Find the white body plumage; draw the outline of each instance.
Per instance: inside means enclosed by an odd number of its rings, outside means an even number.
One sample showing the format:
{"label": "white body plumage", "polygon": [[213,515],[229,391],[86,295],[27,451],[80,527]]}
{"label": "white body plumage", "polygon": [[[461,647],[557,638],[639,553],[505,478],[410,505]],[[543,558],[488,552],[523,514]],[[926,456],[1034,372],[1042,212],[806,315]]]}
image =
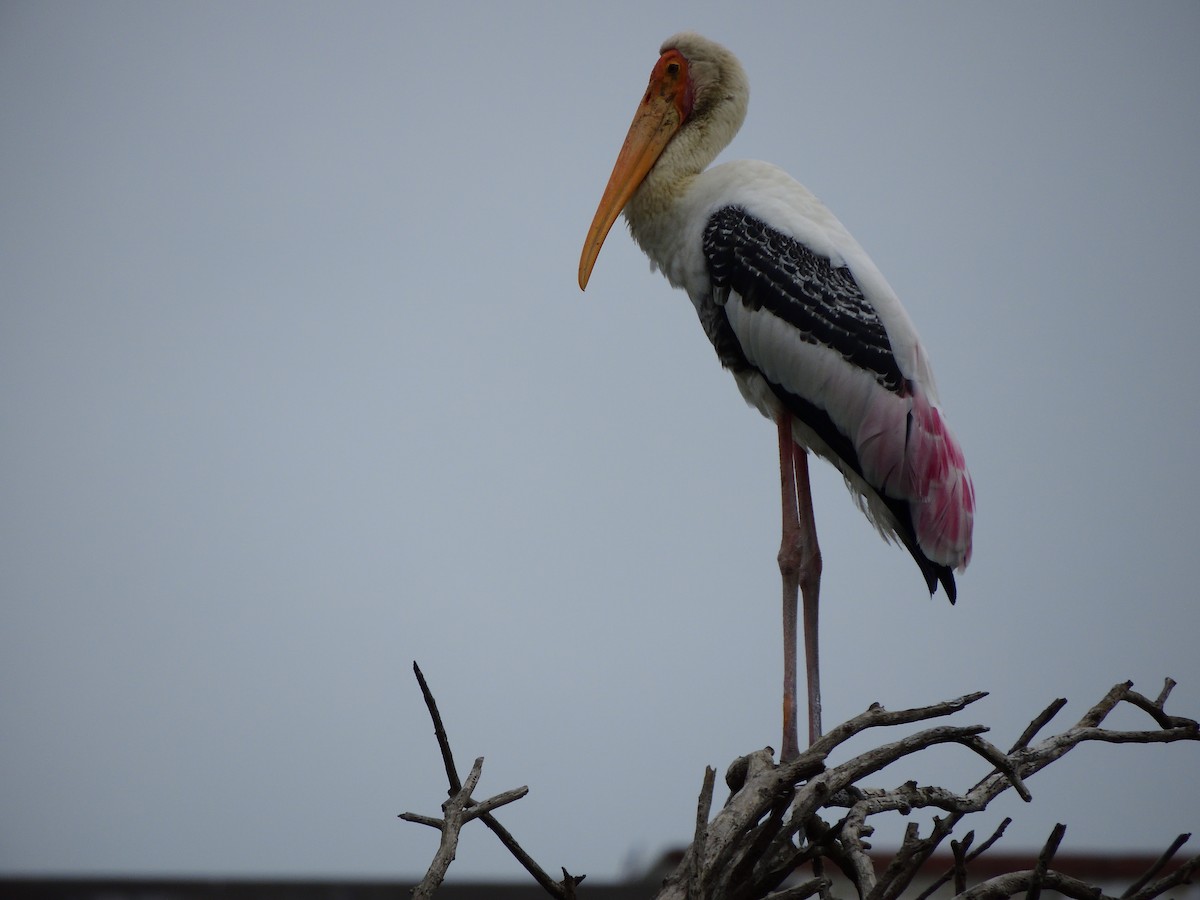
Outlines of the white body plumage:
{"label": "white body plumage", "polygon": [[746,400],[774,421],[790,420],[793,439],[836,465],[880,532],[903,543],[915,557],[931,590],[941,581],[952,601],[956,595],[952,569],[962,569],[970,559],[974,504],[973,489],[959,446],[941,415],[930,364],[911,320],[883,276],[838,219],[809,191],[775,166],[755,161],[738,161],[707,168],[742,126],[750,93],[742,66],[726,48],[688,32],[666,41],[596,216],[580,263],[580,284],[585,285],[603,238],[619,213],[624,214],[634,239],[672,284],[687,292],[724,365],[731,369]]}

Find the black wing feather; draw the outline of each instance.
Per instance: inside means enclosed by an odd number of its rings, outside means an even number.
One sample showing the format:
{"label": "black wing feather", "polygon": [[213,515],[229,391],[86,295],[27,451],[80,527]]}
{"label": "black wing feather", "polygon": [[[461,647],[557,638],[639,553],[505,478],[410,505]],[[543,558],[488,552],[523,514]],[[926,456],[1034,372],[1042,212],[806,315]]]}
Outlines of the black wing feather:
{"label": "black wing feather", "polygon": [[828,258],[818,255],[797,240],[774,229],[738,207],[725,207],[714,213],[705,229],[703,246],[713,284],[718,290],[734,290],[749,309],[765,308],[794,327],[804,341],[832,348],[852,365],[871,372],[882,386],[893,392],[904,392],[906,383],[894,355],[886,329],[847,267],[834,267]]}
{"label": "black wing feather", "polygon": [[[778,231],[738,207],[725,207],[714,213],[704,231],[703,246],[715,295],[699,307],[700,319],[724,366],[737,373],[752,369],[723,308],[732,292],[750,309],[764,308],[790,324],[804,341],[833,349],[851,364],[871,372],[880,386],[903,395],[909,388],[895,358],[886,330],[847,267],[837,267],[793,238]],[[772,382],[759,372],[785,407],[809,428],[854,472],[862,477],[861,465],[851,439],[838,429],[826,411]],[[929,559],[918,546],[908,502],[875,492],[893,516],[900,539],[915,559],[931,593],[940,581],[953,604],[957,592],[952,570]]]}

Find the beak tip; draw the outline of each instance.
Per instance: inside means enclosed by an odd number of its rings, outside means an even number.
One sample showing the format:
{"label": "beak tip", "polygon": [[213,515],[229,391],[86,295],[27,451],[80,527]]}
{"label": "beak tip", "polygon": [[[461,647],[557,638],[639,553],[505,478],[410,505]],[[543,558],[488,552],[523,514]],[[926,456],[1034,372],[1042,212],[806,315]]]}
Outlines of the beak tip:
{"label": "beak tip", "polygon": [[581,261],[578,273],[578,283],[581,291],[585,291],[590,279],[592,268],[592,263],[585,259]]}

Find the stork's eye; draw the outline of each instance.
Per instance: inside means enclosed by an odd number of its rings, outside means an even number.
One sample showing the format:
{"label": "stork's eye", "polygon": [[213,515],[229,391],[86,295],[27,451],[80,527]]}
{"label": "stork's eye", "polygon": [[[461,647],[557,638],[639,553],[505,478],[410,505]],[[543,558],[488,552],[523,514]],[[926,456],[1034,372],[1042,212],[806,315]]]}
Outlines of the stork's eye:
{"label": "stork's eye", "polygon": [[669,62],[666,68],[667,73],[671,75],[676,75],[680,72],[680,67],[679,63],[675,62]]}

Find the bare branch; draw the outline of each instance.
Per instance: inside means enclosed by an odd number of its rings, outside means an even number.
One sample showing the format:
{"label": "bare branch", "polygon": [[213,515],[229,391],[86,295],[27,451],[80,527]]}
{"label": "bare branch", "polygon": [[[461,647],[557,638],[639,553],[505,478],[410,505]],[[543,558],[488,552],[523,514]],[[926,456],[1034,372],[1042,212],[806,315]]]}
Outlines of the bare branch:
{"label": "bare branch", "polygon": [[988,695],[987,692],[976,692],[958,698],[924,707],[890,712],[877,703],[870,706],[867,710],[828,732],[812,745],[809,751],[819,753],[823,758],[831,750],[855,735],[873,727],[886,727],[950,715]]}
{"label": "bare branch", "polygon": [[500,794],[481,802],[467,807],[465,818],[466,821],[485,815],[497,808],[520,799],[528,794],[528,786],[523,786]]}
{"label": "bare branch", "polygon": [[1159,695],[1155,701],[1155,705],[1161,709],[1164,705],[1169,695],[1177,683],[1172,678],[1168,677],[1164,679],[1164,685]]}
{"label": "bare branch", "polygon": [[1123,699],[1149,714],[1159,726],[1165,729],[1178,728],[1187,728],[1189,724],[1195,725],[1189,719],[1167,715],[1162,706],[1175,684],[1170,678],[1166,683],[1158,698],[1152,701],[1141,694],[1130,689]]}
{"label": "bare branch", "polygon": [[1129,691],[1132,687],[1133,681],[1128,681],[1116,685],[1096,704],[1081,718],[1076,727],[1093,727],[1099,725],[1103,720]]}
{"label": "bare branch", "polygon": [[1160,879],[1144,886],[1138,891],[1128,896],[1130,900],[1150,900],[1181,884],[1190,883],[1194,874],[1200,869],[1200,854],[1189,859],[1177,869]]}
{"label": "bare branch", "polygon": [[429,900],[442,882],[450,864],[455,857],[461,827],[466,821],[465,812],[470,800],[470,795],[476,785],[481,774],[483,757],[476,759],[470,775],[459,791],[443,803],[444,820],[441,829],[441,839],[439,848],[423,879],[412,891],[413,900]]}
{"label": "bare branch", "polygon": [[[1015,895],[1030,888],[1034,882],[1035,874],[1033,870],[1025,870],[994,877],[978,884],[959,895],[955,900],[1001,900]],[[1091,886],[1080,880],[1052,870],[1045,873],[1042,882],[1044,886],[1075,900],[1113,900],[1104,896],[1098,887]]]}
{"label": "bare branch", "polygon": [[429,817],[410,812],[400,813],[398,817],[405,821],[428,826],[440,831],[444,826],[445,823],[443,819]]}
{"label": "bare branch", "polygon": [[1066,829],[1065,825],[1057,823],[1038,857],[1033,874],[1032,880],[1026,896],[1026,900],[1039,900],[1041,889],[1051,862],[1057,850]]}
{"label": "bare branch", "polygon": [[[1012,819],[1006,816],[991,836],[966,857],[966,862],[972,861],[980,856],[994,844],[1003,834]],[[955,869],[951,868],[936,879],[922,892],[914,900],[925,900],[955,875]],[[956,890],[956,894],[961,893],[961,890]]]}
{"label": "bare branch", "polygon": [[441,752],[449,786],[449,793],[456,794],[461,788],[461,783],[459,779],[448,739],[436,702],[416,661],[413,661],[413,669],[435,729],[435,735]]}
{"label": "bare branch", "polygon": [[[1178,836],[1167,849],[1144,874],[1137,879],[1121,896],[1123,900],[1135,895],[1160,871],[1166,866],[1176,853],[1191,837],[1190,832]],[[1164,694],[1169,693],[1170,687],[1164,688]],[[1173,682],[1168,678],[1169,685],[1173,686]]]}
{"label": "bare branch", "polygon": [[955,893],[959,894],[966,890],[966,882],[967,874],[965,865],[967,852],[974,838],[974,831],[969,831],[962,841],[951,841],[950,843],[954,862],[952,867]]}
{"label": "bare branch", "polygon": [[1021,779],[1018,764],[1008,755],[1001,753],[997,747],[979,737],[961,742],[974,750],[994,765],[1005,776],[1023,801],[1028,802],[1032,801],[1032,795]]}
{"label": "bare branch", "polygon": [[816,877],[784,890],[766,895],[766,900],[803,900],[828,888],[830,884],[829,879]]}
{"label": "bare branch", "polygon": [[689,870],[688,889],[689,896],[699,898],[703,896],[703,872],[698,860],[703,859],[707,835],[707,825],[711,809],[715,780],[715,768],[706,766],[701,792],[697,806],[693,846],[692,864]]}
{"label": "bare branch", "polygon": [[[1169,716],[1145,698],[1133,691],[1131,681],[1116,685],[1072,727],[1061,733],[1045,739],[1033,747],[1020,749],[1009,755],[1024,778],[1039,771],[1081,743],[1091,741],[1114,743],[1162,743],[1183,740],[1200,740],[1200,724],[1193,720],[1181,717]],[[1151,730],[1121,731],[1101,727],[1101,723],[1122,700],[1151,712],[1160,728]],[[985,804],[1010,786],[1000,779],[1000,773],[993,773],[977,784],[969,793],[978,797]]]}
{"label": "bare branch", "polygon": [[1021,749],[1025,748],[1033,738],[1067,703],[1066,698],[1059,698],[1055,700],[1034,719],[1009,750],[1009,756]]}
{"label": "bare branch", "polygon": [[994,844],[1004,833],[1008,826],[1012,821],[1011,817],[1005,817],[991,836],[985,841],[968,857],[968,861],[976,859]]}
{"label": "bare branch", "polygon": [[[523,797],[528,791],[527,786],[495,796],[481,805],[469,797],[479,776],[473,768],[474,782],[468,779],[469,790],[460,783],[445,729],[433,695],[417,663],[413,661],[413,668],[434,726],[450,789],[451,799],[447,803],[458,803],[456,818],[452,819],[449,811],[441,821],[407,812],[399,817],[405,820],[439,828],[442,832],[442,844],[426,877],[427,881],[436,866],[443,866],[431,893],[440,883],[450,862],[454,857],[458,829],[470,819],[479,818],[497,837],[506,848],[544,890],[560,900],[574,900],[576,887],[586,876],[571,876],[564,867],[562,881],[556,881],[539,866],[489,811]],[[476,760],[476,768],[482,769],[482,757]],[[447,842],[451,845],[447,856],[444,852]],[[452,829],[454,838],[448,838],[447,833]]]}

